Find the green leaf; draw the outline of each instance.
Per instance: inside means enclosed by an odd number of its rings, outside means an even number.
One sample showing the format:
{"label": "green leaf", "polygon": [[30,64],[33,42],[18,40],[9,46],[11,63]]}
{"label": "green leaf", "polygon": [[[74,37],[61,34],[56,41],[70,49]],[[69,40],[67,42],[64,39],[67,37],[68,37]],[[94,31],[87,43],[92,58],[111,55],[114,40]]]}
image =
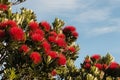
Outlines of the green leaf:
{"label": "green leaf", "polygon": [[13,80],[18,77],[17,76],[15,73],[17,72],[15,72],[15,68],[9,68],[10,69],[6,69],[4,72],[6,76],[6,78],[7,76],[9,80]]}
{"label": "green leaf", "polygon": [[57,33],[61,33],[59,32],[61,31],[63,26],[64,26],[64,21],[61,20],[57,18],[55,18],[55,21],[53,23],[53,28]]}

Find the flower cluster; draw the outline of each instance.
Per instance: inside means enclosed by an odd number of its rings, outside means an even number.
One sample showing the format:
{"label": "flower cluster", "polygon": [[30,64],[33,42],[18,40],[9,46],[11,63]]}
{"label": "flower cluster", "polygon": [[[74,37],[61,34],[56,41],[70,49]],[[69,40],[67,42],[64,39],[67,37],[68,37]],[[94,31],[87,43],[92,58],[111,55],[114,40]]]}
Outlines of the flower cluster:
{"label": "flower cluster", "polygon": [[17,41],[21,41],[25,40],[25,38],[24,33],[22,29],[18,27],[12,27],[11,29],[10,27],[9,33],[12,39]]}
{"label": "flower cluster", "polygon": [[[86,57],[86,60],[85,58],[83,65],[82,63],[82,68],[84,68],[87,72],[94,75],[93,71],[92,73],[91,73],[91,69],[92,71],[94,67],[94,69],[97,68],[96,70],[98,73],[102,71],[103,72],[105,76],[109,76],[116,77],[114,76],[119,77],[120,76],[120,72],[119,74],[120,69],[120,65],[118,63],[114,62],[110,61],[112,62],[108,62],[107,58],[108,60],[108,56],[110,59],[110,56],[108,55],[104,57],[102,57],[98,54],[94,54],[96,55],[92,55],[91,57]],[[99,74],[98,75],[105,77],[103,75]],[[95,74],[97,75],[96,72]]]}
{"label": "flower cluster", "polygon": [[33,21],[28,24],[28,25],[30,29],[30,30],[34,31],[34,30],[38,29],[39,25],[37,22]]}
{"label": "flower cluster", "polygon": [[75,47],[73,46],[71,46],[67,49],[73,53],[77,52],[76,51]]}
{"label": "flower cluster", "polygon": [[[0,49],[2,49],[4,50],[2,52],[5,50],[8,50],[3,53],[9,52],[9,56],[7,53],[7,58],[5,62],[8,63],[5,65],[8,65],[12,67],[17,71],[21,70],[20,73],[23,74],[26,74],[25,77],[28,76],[29,73],[32,74],[31,76],[42,76],[47,77],[59,75],[63,73],[64,73],[64,69],[61,68],[64,67],[67,69],[67,60],[69,60],[74,61],[78,56],[77,57],[77,52],[79,47],[75,44],[75,40],[77,39],[78,35],[74,26],[66,26],[65,28],[61,28],[64,26],[64,22],[61,20],[56,18],[52,25],[51,25],[46,21],[37,22],[36,19],[32,19],[36,16],[30,11],[25,10],[27,9],[21,9],[21,14],[17,13],[11,14],[10,15],[8,14],[11,9],[9,9],[10,5],[1,4],[0,2],[0,11],[6,15],[4,15],[0,16],[3,18],[0,20],[0,38],[1,44]],[[39,74],[33,73],[31,72],[37,72],[41,74]],[[22,69],[23,67],[27,69],[24,70]],[[24,72],[24,71],[28,71],[29,72]],[[8,48],[7,49],[3,49],[4,48]],[[28,16],[30,17],[25,17]],[[60,73],[59,71],[60,69]],[[57,73],[58,71],[58,75]],[[20,77],[22,76],[23,77],[22,75]]]}
{"label": "flower cluster", "polygon": [[61,65],[65,65],[66,63],[66,58],[63,54],[59,54],[58,64]]}
{"label": "flower cluster", "polygon": [[[5,21],[0,22],[0,37],[3,38],[6,35],[6,36],[9,35],[11,37],[11,39],[16,41],[24,41],[25,40],[25,34],[24,34],[23,29],[18,26],[17,23],[14,21],[13,20],[5,20]],[[7,34],[7,35],[6,34]]]}
{"label": "flower cluster", "polygon": [[50,31],[51,27],[49,23],[45,21],[43,21],[39,24],[42,29],[44,29],[44,31],[48,31],[46,32]]}
{"label": "flower cluster", "polygon": [[41,57],[40,53],[36,52],[32,52],[30,55],[30,57],[35,64],[37,64],[41,62]]}
{"label": "flower cluster", "polygon": [[53,59],[54,59],[58,57],[58,53],[54,51],[51,51],[47,54]]}
{"label": "flower cluster", "polygon": [[39,24],[37,22],[33,21],[29,23],[28,26],[30,30],[30,34],[31,38],[34,42],[41,42],[44,38],[44,34],[43,29],[42,31],[39,27]]}
{"label": "flower cluster", "polygon": [[116,77],[120,77],[120,65],[116,62],[111,62],[107,69],[106,68],[105,73],[109,76]]}
{"label": "flower cluster", "polygon": [[57,73],[55,69],[53,70],[52,70],[51,74],[52,76],[56,76]]}
{"label": "flower cluster", "polygon": [[120,68],[119,64],[115,62],[113,62],[109,65],[109,69],[115,70],[114,69]]}
{"label": "flower cluster", "polygon": [[0,29],[4,29],[8,27],[18,27],[17,23],[13,20],[6,20],[0,23]]}
{"label": "flower cluster", "polygon": [[90,57],[92,58],[90,59],[94,60],[98,60],[102,57],[98,54],[96,54]]}
{"label": "flower cluster", "polygon": [[19,51],[22,52],[26,53],[29,52],[30,48],[26,45],[24,44],[20,47]]}
{"label": "flower cluster", "polygon": [[104,70],[108,68],[108,65],[103,63],[99,63],[100,59],[101,61],[101,56],[99,54],[96,54],[92,55],[89,59],[85,59],[84,62],[84,68],[89,69],[90,69],[91,66],[94,66],[100,70]]}
{"label": "flower cluster", "polygon": [[73,26],[66,26],[63,30],[64,33],[72,36],[75,38],[78,38],[78,33],[76,32],[76,28]]}
{"label": "flower cluster", "polygon": [[5,31],[4,30],[0,30],[0,38],[3,38],[5,35]]}
{"label": "flower cluster", "polygon": [[53,31],[51,32],[50,33],[50,34],[48,38],[49,42],[55,43],[56,44],[60,47],[65,48],[67,45],[65,39],[66,39],[64,34],[62,33],[57,34],[57,33]]}
{"label": "flower cluster", "polygon": [[6,11],[8,9],[8,5],[4,4],[1,4],[0,2],[0,10]]}
{"label": "flower cluster", "polygon": [[[58,63],[55,65],[61,66],[66,65],[67,58],[66,58],[67,56],[65,55],[72,53],[76,53],[77,51],[74,45],[70,46],[72,45],[68,44],[66,40],[67,36],[63,33],[64,29],[63,30],[61,29],[60,33],[58,33],[53,29],[52,28],[48,22],[44,21],[43,21],[39,23],[35,21],[30,21],[28,24],[28,33],[30,33],[26,36],[32,44],[35,44],[33,45],[29,45],[31,44],[27,43],[28,40],[25,41],[25,44],[21,45],[19,49],[19,51],[28,55],[33,62],[34,64],[43,63],[40,61],[44,61],[45,60],[41,57],[39,56],[44,56],[48,57],[49,56],[54,63]],[[15,32],[16,33],[21,31],[19,29],[17,32],[13,31],[18,27],[11,27],[10,32],[12,38],[12,35],[15,40],[17,38],[15,37],[19,37],[19,36],[15,36]],[[67,53],[64,52],[66,51],[71,52],[66,54]],[[76,29],[73,27],[72,27],[72,28]],[[74,29],[73,32],[75,31]],[[11,30],[12,28],[13,30]],[[13,35],[14,34],[14,37]],[[16,34],[17,35],[19,34]]]}

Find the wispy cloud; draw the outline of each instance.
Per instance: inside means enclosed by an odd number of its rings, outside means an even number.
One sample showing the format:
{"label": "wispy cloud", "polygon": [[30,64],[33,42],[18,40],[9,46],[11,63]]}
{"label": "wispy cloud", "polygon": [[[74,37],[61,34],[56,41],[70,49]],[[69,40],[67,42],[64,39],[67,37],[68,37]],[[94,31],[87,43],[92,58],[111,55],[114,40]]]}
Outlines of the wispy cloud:
{"label": "wispy cloud", "polygon": [[33,9],[39,11],[37,12],[42,12],[47,13],[45,12],[52,13],[59,12],[67,10],[67,11],[70,10],[76,9],[78,6],[79,5],[76,5],[78,0],[35,0],[37,1],[32,0],[31,3],[30,1],[28,6],[32,5],[31,6],[31,8],[35,8]]}
{"label": "wispy cloud", "polygon": [[112,11],[114,10],[119,7],[120,7],[119,2],[120,4],[120,0],[108,0],[102,1],[104,0],[100,1],[92,0],[91,1],[87,0],[80,0],[80,3],[84,5],[85,5],[85,6],[81,8],[81,6],[78,7],[80,7],[80,11],[78,11],[78,12],[75,19],[77,19],[75,20],[81,23],[85,23],[86,25],[86,23],[101,22],[105,20],[109,20],[111,18],[111,14],[112,14],[116,13]]}
{"label": "wispy cloud", "polygon": [[100,21],[103,21],[109,18],[110,10],[108,9],[109,10],[105,9],[95,9],[97,10],[93,9],[91,10],[90,10],[80,13],[76,18],[77,21],[81,23],[88,23]]}
{"label": "wispy cloud", "polygon": [[46,0],[41,0],[41,5],[45,6],[42,8],[46,7],[47,10],[50,10],[48,9],[53,10],[63,10],[67,9],[68,10],[72,9],[77,8],[78,5],[76,5],[77,1],[76,3],[77,0],[50,0],[52,1]]}
{"label": "wispy cloud", "polygon": [[[33,9],[39,18],[46,19],[46,20],[50,18],[54,15],[55,16],[61,16],[67,18],[65,17],[69,18],[67,20],[76,22],[76,25],[80,25],[84,26],[81,28],[84,28],[82,32],[86,35],[93,36],[91,35],[98,36],[104,34],[111,33],[117,31],[117,33],[120,25],[119,20],[120,15],[118,18],[114,18],[110,16],[113,14],[114,16],[114,14],[113,10],[117,7],[119,6],[120,8],[119,2],[120,4],[120,0],[100,0],[102,1],[94,0],[34,0],[29,1],[29,0],[22,4],[18,5],[20,7],[24,6],[23,5],[28,8]],[[78,26],[77,28],[79,28]],[[27,4],[28,3],[30,4]],[[94,24],[96,25],[93,25]]]}
{"label": "wispy cloud", "polygon": [[115,32],[120,32],[120,22],[119,24],[120,18],[112,18],[114,19],[110,19],[108,22],[108,24],[109,24],[111,25],[103,26],[96,27],[90,28],[85,30],[84,34],[88,37],[90,37],[102,35]]}
{"label": "wispy cloud", "polygon": [[101,35],[113,32],[120,32],[120,27],[116,26],[118,27],[114,26],[108,27],[109,26],[105,27],[99,27],[101,28],[97,27],[99,28],[94,28],[88,31],[86,31],[86,35],[89,37],[90,37],[93,36],[91,37]]}
{"label": "wispy cloud", "polygon": [[[119,7],[120,7],[120,5],[117,3],[120,3],[120,0],[112,0],[100,1],[100,3],[98,3],[98,2],[94,0],[94,1],[85,7],[85,11],[84,9],[84,7],[80,13],[79,11],[75,18],[75,20],[81,24],[82,24],[83,28],[82,26],[83,31],[82,32],[85,36],[90,37],[102,35],[111,33],[120,32],[120,16],[115,15],[115,14],[114,10]],[[106,3],[106,5],[104,4],[101,3]],[[101,5],[103,6],[98,6]],[[113,16],[114,14],[114,18]]]}

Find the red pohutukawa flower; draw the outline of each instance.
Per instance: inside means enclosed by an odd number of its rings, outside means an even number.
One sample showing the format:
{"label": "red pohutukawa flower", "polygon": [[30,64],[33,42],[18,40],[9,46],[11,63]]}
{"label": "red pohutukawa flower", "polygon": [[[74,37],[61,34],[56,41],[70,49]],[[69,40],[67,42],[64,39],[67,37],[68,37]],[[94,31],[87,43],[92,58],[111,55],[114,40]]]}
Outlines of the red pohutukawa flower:
{"label": "red pohutukawa flower", "polygon": [[113,62],[109,65],[109,69],[116,69],[120,67],[118,63],[114,62]]}
{"label": "red pohutukawa flower", "polygon": [[1,22],[0,25],[0,29],[2,29],[6,28],[7,25],[6,22]]}
{"label": "red pohutukawa flower", "polygon": [[66,58],[63,54],[59,54],[58,59],[58,64],[61,65],[65,65],[66,63]]}
{"label": "red pohutukawa flower", "polygon": [[9,32],[12,39],[18,41],[26,40],[25,39],[24,33],[22,29],[17,27],[13,27],[11,28],[10,28]]}
{"label": "red pohutukawa flower", "polygon": [[17,27],[17,23],[15,21],[11,20],[7,20],[5,21],[0,23],[0,29],[3,29],[7,27],[7,26],[12,27]]}
{"label": "red pohutukawa flower", "polygon": [[75,47],[71,46],[67,49],[70,51],[74,53],[75,51],[76,53],[76,51]]}
{"label": "red pohutukawa flower", "polygon": [[76,32],[76,28],[73,26],[67,26],[63,29],[63,33],[67,35],[65,36],[69,36],[67,37],[72,36],[74,38],[78,38],[78,33]]}
{"label": "red pohutukawa flower", "polygon": [[34,63],[35,64],[36,64],[40,63],[42,59],[41,60],[41,56],[40,53],[36,52],[32,52],[30,55],[30,57]]}
{"label": "red pohutukawa flower", "polygon": [[16,22],[12,20],[9,20],[5,22],[7,26],[13,27],[17,27],[17,23]]}
{"label": "red pohutukawa flower", "polygon": [[3,38],[5,35],[5,31],[1,30],[0,31],[0,38]]}
{"label": "red pohutukawa flower", "polygon": [[103,68],[102,64],[98,63],[96,63],[95,66],[100,70],[104,69]]}
{"label": "red pohutukawa flower", "polygon": [[57,33],[54,31],[52,31],[48,34],[51,36],[57,37]]}
{"label": "red pohutukawa flower", "polygon": [[53,59],[54,59],[58,57],[58,56],[57,52],[53,51],[51,51],[47,54]]}
{"label": "red pohutukawa flower", "polygon": [[90,63],[86,63],[84,66],[85,69],[90,69],[91,65]]}
{"label": "red pohutukawa flower", "polygon": [[59,35],[58,33],[58,38],[60,38],[65,39],[65,35],[61,33]]}
{"label": "red pohutukawa flower", "polygon": [[28,25],[31,30],[35,30],[38,29],[39,25],[37,22],[33,21],[31,21]]}
{"label": "red pohutukawa flower", "polygon": [[57,73],[55,69],[53,70],[52,70],[51,74],[52,76],[56,76]]}
{"label": "red pohutukawa flower", "polygon": [[40,27],[46,31],[50,31],[51,27],[49,23],[45,21],[43,21],[40,23]]}
{"label": "red pohutukawa flower", "polygon": [[55,42],[57,37],[57,33],[54,31],[53,31],[49,33],[48,41],[51,42]]}
{"label": "red pohutukawa flower", "polygon": [[42,44],[43,47],[46,53],[47,53],[51,50],[51,46],[47,41],[43,41]]}
{"label": "red pohutukawa flower", "polygon": [[36,30],[32,32],[35,33],[42,35],[40,36],[44,36],[44,34],[43,30],[39,29],[36,29]]}
{"label": "red pohutukawa flower", "polygon": [[56,37],[52,36],[49,36],[48,39],[49,42],[55,42],[56,40],[55,41]]}
{"label": "red pohutukawa flower", "polygon": [[66,47],[67,44],[66,44],[65,40],[61,38],[57,38],[55,42],[59,47]]}
{"label": "red pohutukawa flower", "polygon": [[98,60],[102,57],[98,54],[96,54],[90,57],[94,60]]}
{"label": "red pohutukawa flower", "polygon": [[39,34],[35,33],[34,34],[33,33],[31,37],[34,42],[40,42],[45,38]]}
{"label": "red pohutukawa flower", "polygon": [[75,31],[73,31],[72,34],[75,38],[78,38],[78,33]]}
{"label": "red pohutukawa flower", "polygon": [[41,34],[39,35],[44,36],[44,34],[43,30],[39,29],[35,29],[37,30],[31,31],[29,33],[30,37],[31,35],[36,33],[37,34]]}
{"label": "red pohutukawa flower", "polygon": [[0,10],[6,11],[8,9],[8,5],[2,4],[0,2]]}
{"label": "red pohutukawa flower", "polygon": [[26,45],[24,44],[20,47],[19,51],[22,52],[26,53],[29,52],[30,48]]}
{"label": "red pohutukawa flower", "polygon": [[72,32],[76,30],[77,29],[73,26],[67,26],[62,30],[65,32],[69,31]]}
{"label": "red pohutukawa flower", "polygon": [[108,65],[106,64],[102,64],[104,70],[108,68]]}

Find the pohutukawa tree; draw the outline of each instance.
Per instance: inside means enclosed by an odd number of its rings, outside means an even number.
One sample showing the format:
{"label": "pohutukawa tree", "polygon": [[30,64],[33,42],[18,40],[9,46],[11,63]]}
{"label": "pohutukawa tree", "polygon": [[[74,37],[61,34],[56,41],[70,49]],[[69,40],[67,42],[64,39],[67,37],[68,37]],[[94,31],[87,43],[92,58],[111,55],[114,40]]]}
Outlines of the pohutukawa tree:
{"label": "pohutukawa tree", "polygon": [[118,63],[114,62],[112,56],[108,54],[106,56],[102,57],[101,56],[97,54],[92,56],[87,56],[85,59],[80,68],[78,68],[74,65],[74,61],[78,58],[78,55],[79,47],[75,42],[78,37],[78,33],[76,32],[76,28],[73,26],[65,26],[64,28],[64,21],[61,20],[57,18],[55,20],[52,24],[50,24],[46,21],[37,22],[36,17],[36,16],[33,11],[23,8],[22,8],[20,13],[16,12],[17,13],[12,13],[11,8],[11,6],[15,4],[20,3],[26,0],[17,0],[14,2],[8,2],[8,0],[0,0],[0,70],[1,78],[4,80],[48,80],[56,80],[54,79],[63,80],[61,79],[68,80],[119,80],[120,74],[120,66]]}

